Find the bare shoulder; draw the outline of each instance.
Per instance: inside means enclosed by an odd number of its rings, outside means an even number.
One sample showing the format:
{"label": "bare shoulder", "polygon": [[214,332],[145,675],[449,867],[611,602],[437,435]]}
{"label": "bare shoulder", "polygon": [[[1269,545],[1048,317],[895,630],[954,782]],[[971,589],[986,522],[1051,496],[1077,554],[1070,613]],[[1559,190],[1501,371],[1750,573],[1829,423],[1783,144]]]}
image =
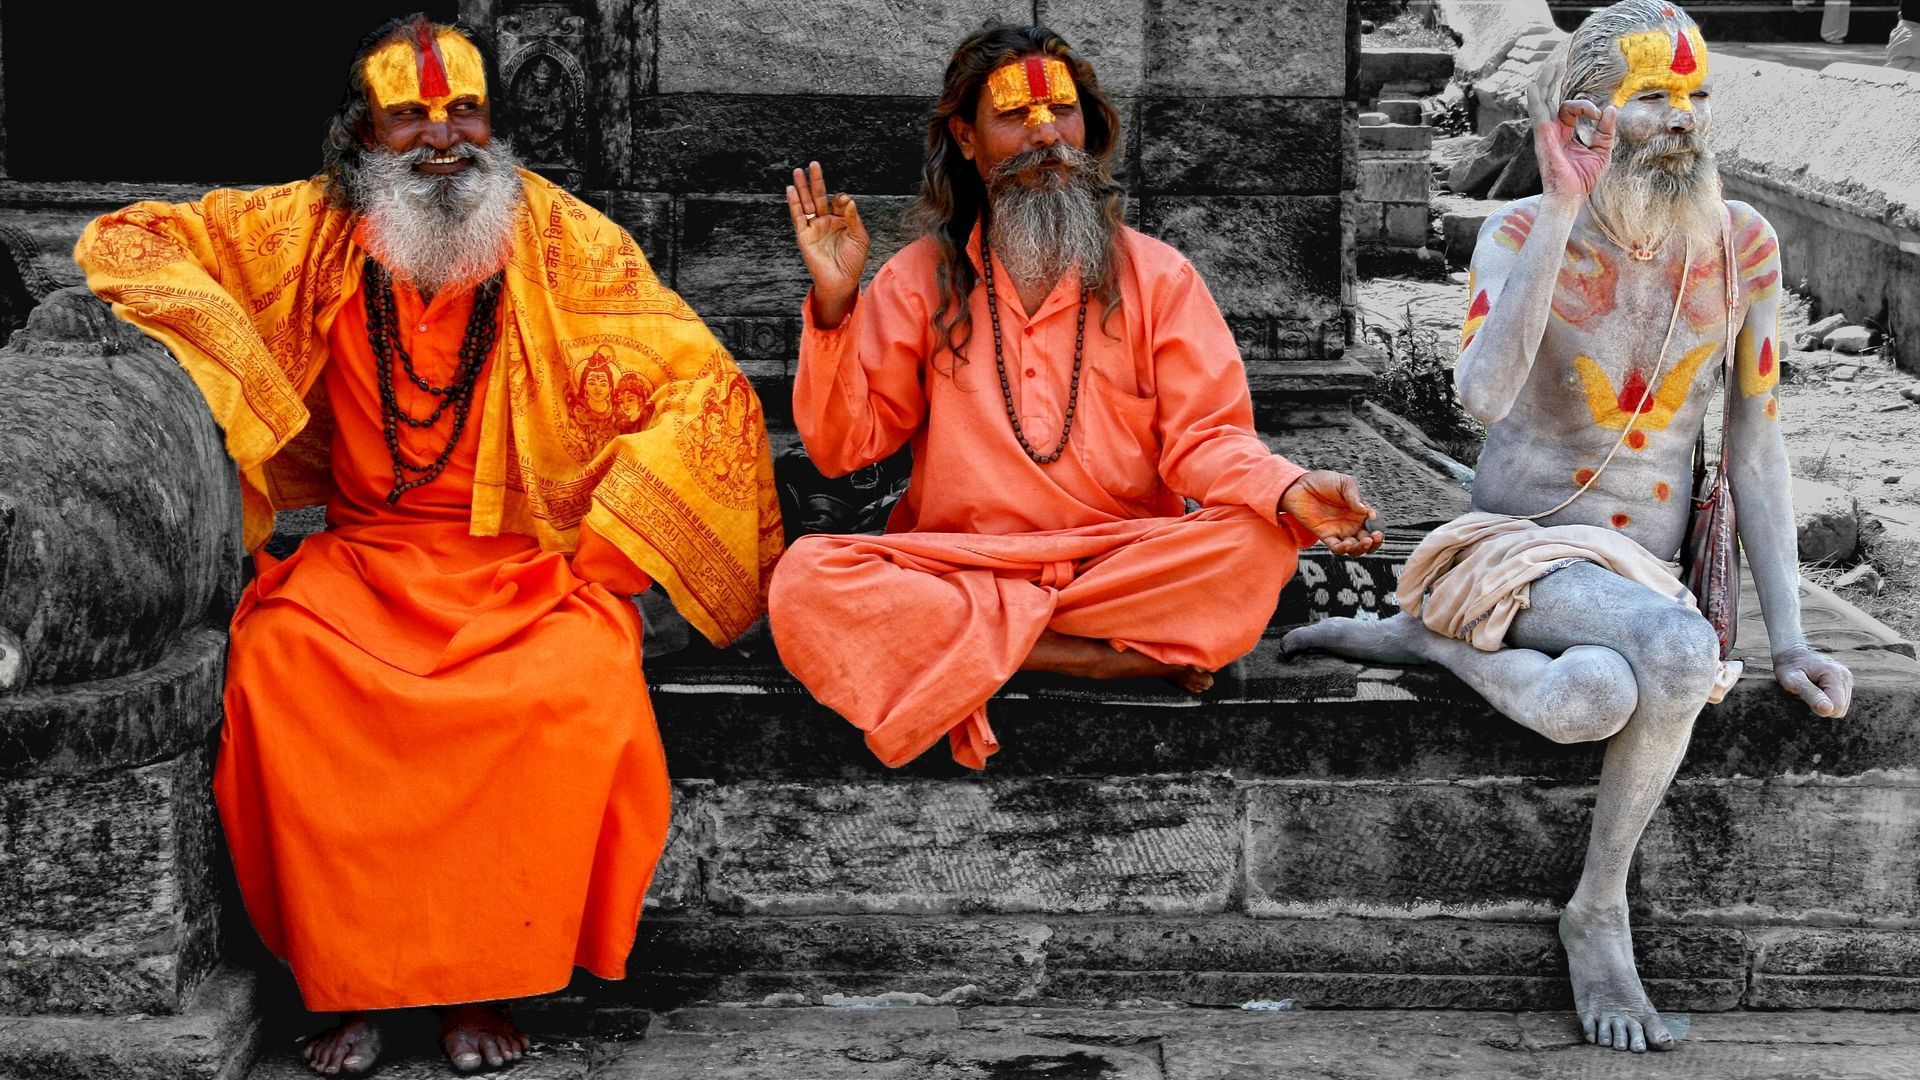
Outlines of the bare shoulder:
{"label": "bare shoulder", "polygon": [[1480,230],[1476,244],[1476,258],[1482,254],[1503,251],[1509,254],[1518,253],[1525,244],[1532,231],[1543,196],[1535,195],[1506,204],[1487,217]]}
{"label": "bare shoulder", "polygon": [[1728,204],[1735,257],[1742,285],[1750,301],[1762,300],[1777,293],[1782,273],[1778,236],[1770,222],[1754,207],[1742,201],[1729,200]]}

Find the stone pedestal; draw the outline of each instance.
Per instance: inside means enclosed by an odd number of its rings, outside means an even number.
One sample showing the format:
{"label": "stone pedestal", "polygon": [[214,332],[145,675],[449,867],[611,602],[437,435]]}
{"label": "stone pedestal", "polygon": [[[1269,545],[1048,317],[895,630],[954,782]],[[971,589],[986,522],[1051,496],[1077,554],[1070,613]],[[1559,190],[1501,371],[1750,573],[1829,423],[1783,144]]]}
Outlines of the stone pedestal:
{"label": "stone pedestal", "polygon": [[0,1011],[10,1044],[0,1075],[113,1076],[218,1076],[244,1046],[252,1012],[229,979],[205,993],[221,940],[215,871],[223,860],[209,784],[220,712],[226,620],[239,584],[238,491],[219,433],[187,375],[163,352],[81,288],[53,293],[0,355],[0,602]]}

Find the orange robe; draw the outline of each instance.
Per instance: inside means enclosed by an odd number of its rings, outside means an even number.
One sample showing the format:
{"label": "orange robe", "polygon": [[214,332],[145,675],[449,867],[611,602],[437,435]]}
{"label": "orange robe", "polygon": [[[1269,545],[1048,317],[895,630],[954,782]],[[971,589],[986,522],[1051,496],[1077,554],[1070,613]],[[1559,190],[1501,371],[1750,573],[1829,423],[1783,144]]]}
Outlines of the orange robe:
{"label": "orange robe", "polygon": [[[693,625],[723,643],[757,618],[781,532],[761,409],[742,373],[690,309],[655,278],[629,235],[549,182],[526,173],[497,319],[498,338],[476,383],[471,416],[443,474],[387,505],[393,475],[381,427],[376,365],[366,336],[361,242],[354,219],[311,181],[251,192],[217,191],[192,204],[141,203],[91,223],[74,252],[91,285],[121,315],[167,345],[205,395],[240,472],[249,549],[270,535],[274,510],[325,501],[329,526],[282,563],[264,557],[234,616],[216,794],[246,908],[267,945],[290,963],[311,1009],[356,1010],[520,997],[565,986],[575,965],[620,978],[668,825],[669,784],[640,665],[641,624],[627,595],[658,579]],[[443,386],[455,369],[473,292],[447,289],[429,305],[396,287],[398,334],[422,378]],[[451,412],[426,432],[400,429],[409,459],[432,461],[451,427]],[[397,374],[395,392],[410,415],[427,416],[433,401]]]}
{"label": "orange robe", "polygon": [[[947,734],[956,760],[978,769],[997,747],[984,707],[1046,630],[1104,640],[1164,662],[1218,669],[1254,647],[1311,532],[1278,511],[1278,496],[1305,470],[1272,453],[1256,434],[1243,366],[1229,329],[1192,265],[1169,246],[1128,229],[1120,308],[1110,320],[1096,299],[1087,310],[1078,403],[1066,454],[1049,466],[1033,463],[1013,436],[999,379],[984,286],[971,294],[972,333],[960,365],[935,349],[937,247],[923,238],[883,265],[843,325],[826,331],[812,325],[809,299],[794,394],[795,420],[814,463],[829,476],[845,473],[912,445],[913,477],[883,536],[808,536],[793,544],[776,569],[769,596],[771,626],[783,661],[816,697],[866,732],[866,743],[886,765],[903,765]],[[998,289],[1008,385],[1029,442],[1044,453],[1059,441],[1071,386],[1080,277],[1069,272],[1030,318],[1010,284]],[[968,250],[979,268],[977,227]],[[1012,280],[996,259],[996,282]],[[1183,516],[1187,497],[1204,508]]]}
{"label": "orange robe", "polygon": [[[621,978],[651,873],[666,841],[669,781],[640,666],[641,627],[631,601],[588,577],[590,569],[523,536],[472,537],[468,532],[480,415],[472,416],[444,473],[387,505],[392,479],[362,298],[355,292],[333,325],[323,387],[334,422],[327,526],[278,564],[266,556],[234,615],[216,795],[246,908],[267,946],[290,963],[310,1009],[370,1009],[519,997],[564,987],[576,963],[605,978]],[[410,288],[395,287],[400,340],[423,377],[440,386],[451,378],[474,295],[442,293],[424,307]],[[432,461],[452,424],[450,414],[424,433],[402,427],[403,448],[413,462]],[[599,571],[625,593],[647,583],[628,560],[601,547]],[[435,402],[399,377],[395,390],[404,411],[424,417]]]}

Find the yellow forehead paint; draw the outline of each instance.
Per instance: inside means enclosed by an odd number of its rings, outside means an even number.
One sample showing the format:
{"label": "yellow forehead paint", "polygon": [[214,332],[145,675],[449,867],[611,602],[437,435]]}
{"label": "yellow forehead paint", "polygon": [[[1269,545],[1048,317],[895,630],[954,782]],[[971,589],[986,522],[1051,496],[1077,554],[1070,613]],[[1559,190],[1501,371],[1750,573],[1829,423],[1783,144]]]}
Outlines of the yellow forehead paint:
{"label": "yellow forehead paint", "polygon": [[1687,28],[1675,33],[1662,28],[1622,36],[1618,44],[1627,61],[1628,73],[1613,97],[1615,107],[1624,105],[1631,97],[1648,89],[1667,90],[1671,107],[1691,111],[1690,95],[1707,77],[1707,50],[1696,26]]}
{"label": "yellow forehead paint", "polygon": [[444,29],[436,32],[423,24],[408,35],[372,53],[365,61],[362,74],[375,102],[385,109],[409,102],[427,106],[429,121],[444,122],[448,119],[447,105],[460,98],[472,96],[482,103],[486,102],[485,67],[478,49],[460,33]]}
{"label": "yellow forehead paint", "polygon": [[1049,57],[1029,56],[1002,66],[988,76],[987,83],[994,109],[1001,112],[1027,107],[1026,126],[1031,127],[1054,121],[1055,117],[1050,106],[1078,103],[1077,89],[1068,66],[1061,60]]}

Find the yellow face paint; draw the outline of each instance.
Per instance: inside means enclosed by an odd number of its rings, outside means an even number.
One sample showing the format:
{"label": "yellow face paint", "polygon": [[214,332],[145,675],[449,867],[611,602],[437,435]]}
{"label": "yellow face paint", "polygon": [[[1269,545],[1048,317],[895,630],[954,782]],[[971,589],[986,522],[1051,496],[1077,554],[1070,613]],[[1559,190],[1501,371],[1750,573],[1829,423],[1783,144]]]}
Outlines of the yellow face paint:
{"label": "yellow face paint", "polygon": [[1618,43],[1627,61],[1628,73],[1613,97],[1615,107],[1623,106],[1634,95],[1650,89],[1667,91],[1671,108],[1691,111],[1690,94],[1704,82],[1708,71],[1706,47],[1696,26],[1676,34],[1664,29],[1655,29],[1623,36]]}
{"label": "yellow face paint", "polygon": [[1049,57],[1029,56],[1002,66],[988,75],[987,84],[993,107],[999,113],[1023,107],[1027,108],[1026,126],[1031,127],[1054,121],[1053,105],[1075,104],[1078,100],[1077,89],[1068,66],[1061,60]]}
{"label": "yellow face paint", "polygon": [[433,34],[433,48],[423,49],[411,34],[372,53],[366,60],[362,73],[374,102],[384,109],[412,103],[427,107],[429,121],[446,122],[450,103],[469,96],[484,104],[486,100],[485,65],[477,48],[460,33],[442,29]]}

